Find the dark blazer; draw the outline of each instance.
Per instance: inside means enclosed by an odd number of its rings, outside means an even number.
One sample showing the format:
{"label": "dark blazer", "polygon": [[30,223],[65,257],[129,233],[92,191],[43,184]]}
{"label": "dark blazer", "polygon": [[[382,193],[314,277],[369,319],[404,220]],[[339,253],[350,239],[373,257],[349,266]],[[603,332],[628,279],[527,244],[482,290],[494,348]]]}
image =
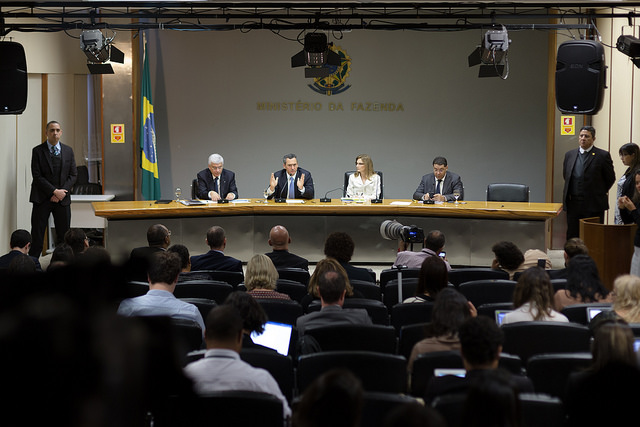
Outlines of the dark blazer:
{"label": "dark blazer", "polygon": [[239,260],[229,256],[224,255],[223,253],[215,250],[211,250],[204,254],[191,257],[191,271],[208,270],[237,271],[242,272],[242,262]]}
{"label": "dark blazer", "polygon": [[127,276],[127,280],[131,280],[143,282],[147,282],[148,278],[147,271],[151,257],[158,252],[164,251],[164,249],[158,246],[145,246],[132,249],[130,254],[128,270]]}
{"label": "dark blazer", "polygon": [[[305,190],[304,194],[301,194],[296,183],[295,188],[295,198],[312,199],[314,198],[314,186],[312,177],[309,171],[298,167],[295,178],[295,183],[300,178],[301,174],[305,174],[304,186]],[[277,198],[287,198],[288,176],[285,169],[281,169],[273,174],[278,180],[273,194],[267,197],[268,199]]]}
{"label": "dark blazer", "polygon": [[354,266],[348,263],[339,262],[345,270],[350,281],[351,280],[357,280],[371,282],[375,282],[375,280],[371,273],[367,269]]}
{"label": "dark blazer", "polygon": [[[584,182],[585,198],[583,203],[586,211],[590,213],[595,212],[603,212],[609,208],[608,199],[608,192],[615,181],[615,174],[611,157],[609,152],[598,148],[594,146],[591,150],[585,161],[584,170]],[[577,148],[567,152],[564,159],[563,166],[564,187],[563,192],[563,209],[567,210],[567,198],[569,195],[569,187],[573,169],[580,150]]]}
{"label": "dark blazer", "polygon": [[272,252],[264,254],[271,259],[276,269],[283,268],[299,268],[303,269],[308,270],[308,260],[297,255],[293,254],[286,250],[273,250]]}
{"label": "dark blazer", "polygon": [[[628,173],[624,183],[622,187],[622,196],[626,196],[632,199],[635,193],[635,177],[636,169]],[[624,224],[630,224],[635,223],[630,213],[625,207],[620,210],[620,216]]]}
{"label": "dark blazer", "polygon": [[[452,201],[456,199],[453,195],[454,190],[460,191],[459,201],[464,199],[464,188],[460,176],[447,170],[444,180],[441,194],[446,197],[447,201]],[[436,192],[436,181],[434,173],[430,173],[422,177],[420,183],[413,196],[413,199],[417,200],[421,200],[423,196],[427,193],[431,196]]]}
{"label": "dark blazer", "polygon": [[[197,191],[197,197],[201,199],[209,199],[208,194],[210,191],[214,191],[214,179],[210,170],[208,168],[199,172],[197,175],[198,186]],[[235,173],[224,168],[221,173],[219,182],[220,190],[220,197],[224,199],[229,193],[233,193],[237,199],[238,197],[238,193],[235,178]]]}
{"label": "dark blazer", "polygon": [[[0,257],[0,269],[4,269],[8,268],[12,260],[19,255],[23,253],[15,249],[10,251],[10,252]],[[29,256],[35,263],[37,271],[42,271],[41,265],[37,257]]]}
{"label": "dark blazer", "polygon": [[50,200],[56,188],[64,189],[68,191],[67,195],[58,203],[62,206],[69,206],[71,202],[70,194],[77,177],[77,169],[72,148],[64,144],[60,143],[60,153],[62,162],[61,166],[60,181],[61,185],[58,187],[52,184],[54,180],[52,163],[48,145],[46,141],[33,148],[32,152],[31,169],[33,178],[29,200],[30,202],[39,204]]}
{"label": "dark blazer", "polygon": [[306,329],[325,326],[349,324],[364,325],[372,325],[371,319],[365,309],[344,309],[336,305],[332,305],[323,308],[319,311],[313,312],[297,318],[296,325],[299,336],[303,335]]}

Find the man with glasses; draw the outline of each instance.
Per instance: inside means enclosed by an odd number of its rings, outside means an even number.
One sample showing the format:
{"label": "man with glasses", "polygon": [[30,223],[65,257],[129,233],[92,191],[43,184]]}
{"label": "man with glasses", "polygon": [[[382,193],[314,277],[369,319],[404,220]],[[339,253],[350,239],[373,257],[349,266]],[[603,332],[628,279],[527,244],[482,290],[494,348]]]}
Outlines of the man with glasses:
{"label": "man with glasses", "polygon": [[233,200],[238,197],[238,193],[235,178],[235,173],[224,168],[224,160],[222,156],[216,153],[211,155],[208,160],[208,168],[201,171],[197,174],[198,187],[197,190],[197,198],[204,199],[215,201],[222,200]]}
{"label": "man with glasses", "polygon": [[448,166],[446,158],[439,156],[432,161],[433,169],[433,173],[426,174],[421,179],[420,183],[413,196],[413,200],[431,200],[441,202],[451,201],[456,200],[454,193],[459,194],[458,200],[464,200],[464,189],[460,176],[452,172],[448,172]]}
{"label": "man with glasses", "polygon": [[313,180],[309,171],[299,168],[296,155],[291,153],[283,156],[283,169],[271,174],[269,185],[264,192],[265,198],[270,199],[274,198],[279,199],[314,199],[314,187]]}

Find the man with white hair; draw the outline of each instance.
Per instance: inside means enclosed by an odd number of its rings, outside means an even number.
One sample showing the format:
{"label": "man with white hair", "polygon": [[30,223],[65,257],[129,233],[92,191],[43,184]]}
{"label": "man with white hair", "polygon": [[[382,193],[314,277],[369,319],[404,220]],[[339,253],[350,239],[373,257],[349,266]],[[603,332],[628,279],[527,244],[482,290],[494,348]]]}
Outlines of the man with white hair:
{"label": "man with white hair", "polygon": [[223,168],[224,164],[224,160],[222,156],[216,153],[211,155],[208,159],[208,168],[201,171],[197,174],[198,187],[197,192],[197,197],[201,199],[206,199],[215,201],[222,200],[233,200],[237,198],[238,194],[235,179],[235,173],[229,170]]}

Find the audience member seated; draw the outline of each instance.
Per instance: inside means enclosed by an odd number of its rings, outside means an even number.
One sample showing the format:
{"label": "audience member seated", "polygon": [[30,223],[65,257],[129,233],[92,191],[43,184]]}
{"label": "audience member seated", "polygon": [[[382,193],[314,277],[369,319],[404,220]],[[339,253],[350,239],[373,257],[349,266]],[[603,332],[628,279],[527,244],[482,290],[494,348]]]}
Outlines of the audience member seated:
{"label": "audience member seated", "polygon": [[505,324],[526,321],[551,321],[568,322],[567,317],[553,309],[553,289],[549,277],[543,268],[537,267],[532,267],[521,274],[515,287],[514,294],[514,304],[515,310],[506,314],[502,324]]}
{"label": "audience member seated", "polygon": [[47,268],[47,272],[53,271],[58,268],[74,263],[74,255],[73,251],[70,246],[65,243],[61,243],[55,247],[50,260],[49,265]]}
{"label": "audience member seated", "polygon": [[352,373],[345,369],[333,369],[319,376],[305,391],[293,414],[293,426],[298,427],[359,427],[364,401],[364,392],[360,380]]}
{"label": "audience member seated", "polygon": [[353,256],[355,245],[352,239],[347,233],[341,232],[332,232],[326,239],[324,247],[324,252],[325,256],[336,259],[346,271],[349,280],[358,280],[372,282],[374,279],[370,272],[366,269],[352,266],[349,262]]}
{"label": "audience member seated", "polygon": [[235,307],[238,311],[243,321],[243,334],[242,349],[257,349],[275,352],[273,349],[254,343],[251,338],[253,332],[260,334],[264,332],[264,326],[268,320],[268,317],[261,305],[250,295],[246,292],[240,291],[234,291],[224,300],[224,305],[229,305]]}
{"label": "audience member seated", "polygon": [[300,268],[308,271],[308,260],[297,255],[291,253],[288,251],[291,240],[288,230],[284,226],[276,225],[270,231],[268,243],[273,248],[272,252],[265,254],[270,258],[277,269],[286,268]]}
{"label": "audience member seated", "polygon": [[72,248],[75,257],[79,256],[83,252],[89,247],[89,240],[85,233],[83,229],[79,228],[71,228],[64,234],[64,242]]}
{"label": "audience member seated", "polygon": [[433,302],[440,291],[448,286],[448,269],[446,263],[439,257],[427,257],[422,264],[415,296],[405,299],[402,303],[410,303]]}
{"label": "audience member seated", "polygon": [[197,393],[204,394],[209,392],[230,390],[262,392],[271,394],[281,400],[283,407],[283,414],[286,420],[292,415],[286,398],[281,391],[276,381],[268,371],[260,368],[255,368],[240,359],[239,353],[242,349],[243,335],[243,321],[239,313],[233,306],[224,305],[213,308],[207,317],[205,333],[205,341],[207,350],[203,358],[191,363],[185,367],[185,374],[192,379]]}
{"label": "audience member seated", "polygon": [[[493,319],[486,316],[478,316],[465,320],[460,326],[458,332],[463,363],[466,373],[464,377],[460,377],[453,375],[432,378],[427,385],[425,393],[425,400],[432,401],[435,397],[447,394],[465,393],[471,384],[487,370],[497,370],[504,340],[503,332]],[[524,376],[511,375],[505,371],[504,375],[519,392],[533,392],[534,388],[530,379]]]}
{"label": "audience member seated", "polygon": [[552,269],[552,264],[550,259],[547,253],[539,249],[527,249],[524,254],[524,260],[522,264],[518,267],[517,271],[523,271],[531,267],[539,266],[539,261],[542,260],[544,261],[544,269],[548,270]]}
{"label": "audience member seated", "polygon": [[278,273],[270,258],[262,254],[256,254],[251,258],[247,264],[247,273],[245,279],[245,285],[249,294],[258,299],[271,299],[290,300],[289,295],[282,293],[276,291],[276,282],[278,278]]}
{"label": "audience member seated", "polygon": [[345,270],[339,262],[332,258],[326,258],[321,260],[317,263],[313,273],[310,277],[308,287],[308,294],[302,299],[301,304],[305,310],[312,301],[320,299],[320,296],[318,292],[318,278],[325,273],[329,271],[337,272],[344,278],[346,285],[346,298],[355,297],[363,297],[354,290],[350,283]]}
{"label": "audience member seated", "polygon": [[174,293],[180,268],[180,259],[176,254],[165,251],[161,251],[151,257],[148,274],[149,291],[144,295],[123,300],[118,309],[118,314],[125,316],[167,316],[178,319],[185,319],[195,321],[204,332],[204,322],[198,309],[195,305],[184,302],[175,297]]}
{"label": "audience member seated", "polygon": [[554,296],[554,306],[557,311],[561,311],[564,307],[575,304],[584,303],[607,302],[612,302],[612,299],[608,291],[601,282],[596,265],[592,258],[587,255],[577,255],[569,260],[567,270],[567,281],[566,288],[558,290]]}
{"label": "audience member seated", "polygon": [[111,267],[112,265],[111,255],[105,247],[95,245],[97,246],[91,246],[84,250],[76,259],[76,264],[83,268],[89,268],[92,266],[102,266]]}
{"label": "audience member seated", "polygon": [[[14,258],[21,254],[28,254],[31,247],[32,238],[30,233],[26,230],[22,229],[18,229],[11,234],[10,241],[10,252],[0,257],[0,269],[6,269]],[[38,258],[32,257],[38,271],[42,271]]]}
{"label": "audience member seated", "polygon": [[567,278],[567,267],[569,262],[572,257],[579,255],[588,255],[588,249],[585,244],[580,238],[575,237],[569,239],[565,242],[564,249],[564,268],[555,271],[552,278],[555,279]]}
{"label": "audience member seated", "polygon": [[33,275],[37,274],[37,268],[35,262],[30,255],[20,253],[11,260],[7,269],[7,273],[9,277],[17,278],[18,277],[24,278]]}
{"label": "audience member seated", "polygon": [[[407,251],[408,244],[402,240],[398,240],[399,246],[399,251],[397,255],[396,260],[393,265],[394,267],[401,266],[405,266],[408,268],[421,268],[424,260],[430,257],[439,257],[440,252],[444,249],[445,243],[445,236],[440,230],[431,230],[425,237],[423,244],[423,249],[419,252]],[[446,265],[448,270],[451,270],[449,263],[445,260]]]}
{"label": "audience member seated", "polygon": [[232,257],[224,255],[224,251],[227,241],[224,229],[218,226],[213,226],[207,231],[206,241],[210,249],[207,253],[200,255],[191,257],[191,269],[195,271],[204,270],[217,270],[243,272],[241,261]]}
{"label": "audience member seated", "polygon": [[[591,367],[585,371],[573,373],[569,376],[564,402],[568,417],[568,425],[572,427],[614,425],[625,425],[630,423],[630,417],[634,416],[629,412],[640,400],[640,390],[637,386],[640,382],[640,373],[638,369],[636,356],[633,349],[634,337],[630,327],[623,321],[602,322],[596,330],[592,347],[593,362]],[[593,408],[615,408],[612,410],[597,410]]]}
{"label": "audience member seated", "polygon": [[633,275],[622,275],[615,279],[614,284],[613,310],[628,323],[640,323],[640,277]]}
{"label": "audience member seated", "polygon": [[347,282],[345,278],[341,273],[334,271],[326,271],[318,276],[317,281],[317,289],[321,302],[321,310],[307,314],[298,318],[296,324],[300,336],[304,335],[306,329],[324,326],[346,324],[373,325],[366,309],[342,309],[346,293],[346,286]]}
{"label": "audience member seated", "polygon": [[147,238],[148,246],[134,248],[130,254],[129,263],[130,270],[128,274],[129,280],[146,281],[146,272],[152,255],[158,252],[166,251],[170,244],[170,239],[171,233],[169,229],[161,224],[154,224],[148,228],[146,238]]}
{"label": "audience member seated", "polygon": [[[174,244],[167,249],[168,252],[174,253],[178,255],[181,261],[181,274],[187,272],[191,272],[191,265],[190,254],[188,248],[184,245],[178,244]],[[180,283],[180,277],[179,280]]]}
{"label": "audience member seated", "polygon": [[412,350],[408,364],[408,369],[411,373],[415,359],[421,354],[431,352],[456,350],[460,350],[460,341],[458,335],[458,330],[460,326],[467,318],[478,316],[475,307],[464,296],[454,289],[447,288],[439,292],[436,298],[431,317],[431,321],[426,328],[426,338],[416,343]]}
{"label": "audience member seated", "polygon": [[403,404],[393,409],[389,412],[384,420],[383,427],[447,427],[447,424],[443,417],[433,408],[424,405],[416,401],[415,403],[409,403]]}
{"label": "audience member seated", "polygon": [[515,272],[524,271],[519,268],[524,263],[524,256],[519,248],[514,243],[507,241],[502,241],[495,244],[492,248],[495,256],[491,268],[493,269],[506,271],[509,275],[509,279],[513,280]]}
{"label": "audience member seated", "polygon": [[493,369],[480,371],[477,376],[470,384],[468,388],[462,414],[461,426],[497,426],[510,427],[522,425],[522,413],[518,393],[506,372]]}

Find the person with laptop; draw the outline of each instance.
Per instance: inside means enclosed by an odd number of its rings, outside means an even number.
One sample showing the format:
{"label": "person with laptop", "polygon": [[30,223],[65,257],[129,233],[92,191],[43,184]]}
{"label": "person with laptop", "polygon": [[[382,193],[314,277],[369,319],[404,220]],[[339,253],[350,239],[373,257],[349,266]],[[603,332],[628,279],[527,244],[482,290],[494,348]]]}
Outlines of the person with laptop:
{"label": "person with laptop", "polygon": [[[466,392],[476,379],[482,377],[483,373],[489,370],[498,370],[500,356],[504,339],[503,333],[499,326],[490,318],[486,316],[469,317],[459,326],[458,333],[463,364],[466,371],[465,376],[448,375],[432,378],[427,385],[424,398],[427,403],[439,396]],[[533,392],[534,388],[530,379],[525,376],[510,375],[506,370],[503,374],[519,393]]]}
{"label": "person with laptop", "polygon": [[553,289],[548,275],[545,270],[539,267],[532,267],[522,273],[518,279],[514,292],[514,305],[515,309],[511,312],[506,314],[503,321],[504,324],[526,321],[546,321],[569,322],[567,317],[553,309]]}
{"label": "person with laptop", "polygon": [[284,419],[288,419],[291,415],[291,410],[286,399],[272,375],[266,370],[253,367],[241,359],[239,354],[242,348],[243,334],[243,321],[241,316],[235,308],[229,305],[224,305],[213,308],[206,318],[205,341],[207,350],[203,358],[191,363],[184,368],[185,374],[193,380],[195,389],[198,394],[207,394],[208,392],[233,390],[262,392],[270,394],[276,397],[282,402]]}

